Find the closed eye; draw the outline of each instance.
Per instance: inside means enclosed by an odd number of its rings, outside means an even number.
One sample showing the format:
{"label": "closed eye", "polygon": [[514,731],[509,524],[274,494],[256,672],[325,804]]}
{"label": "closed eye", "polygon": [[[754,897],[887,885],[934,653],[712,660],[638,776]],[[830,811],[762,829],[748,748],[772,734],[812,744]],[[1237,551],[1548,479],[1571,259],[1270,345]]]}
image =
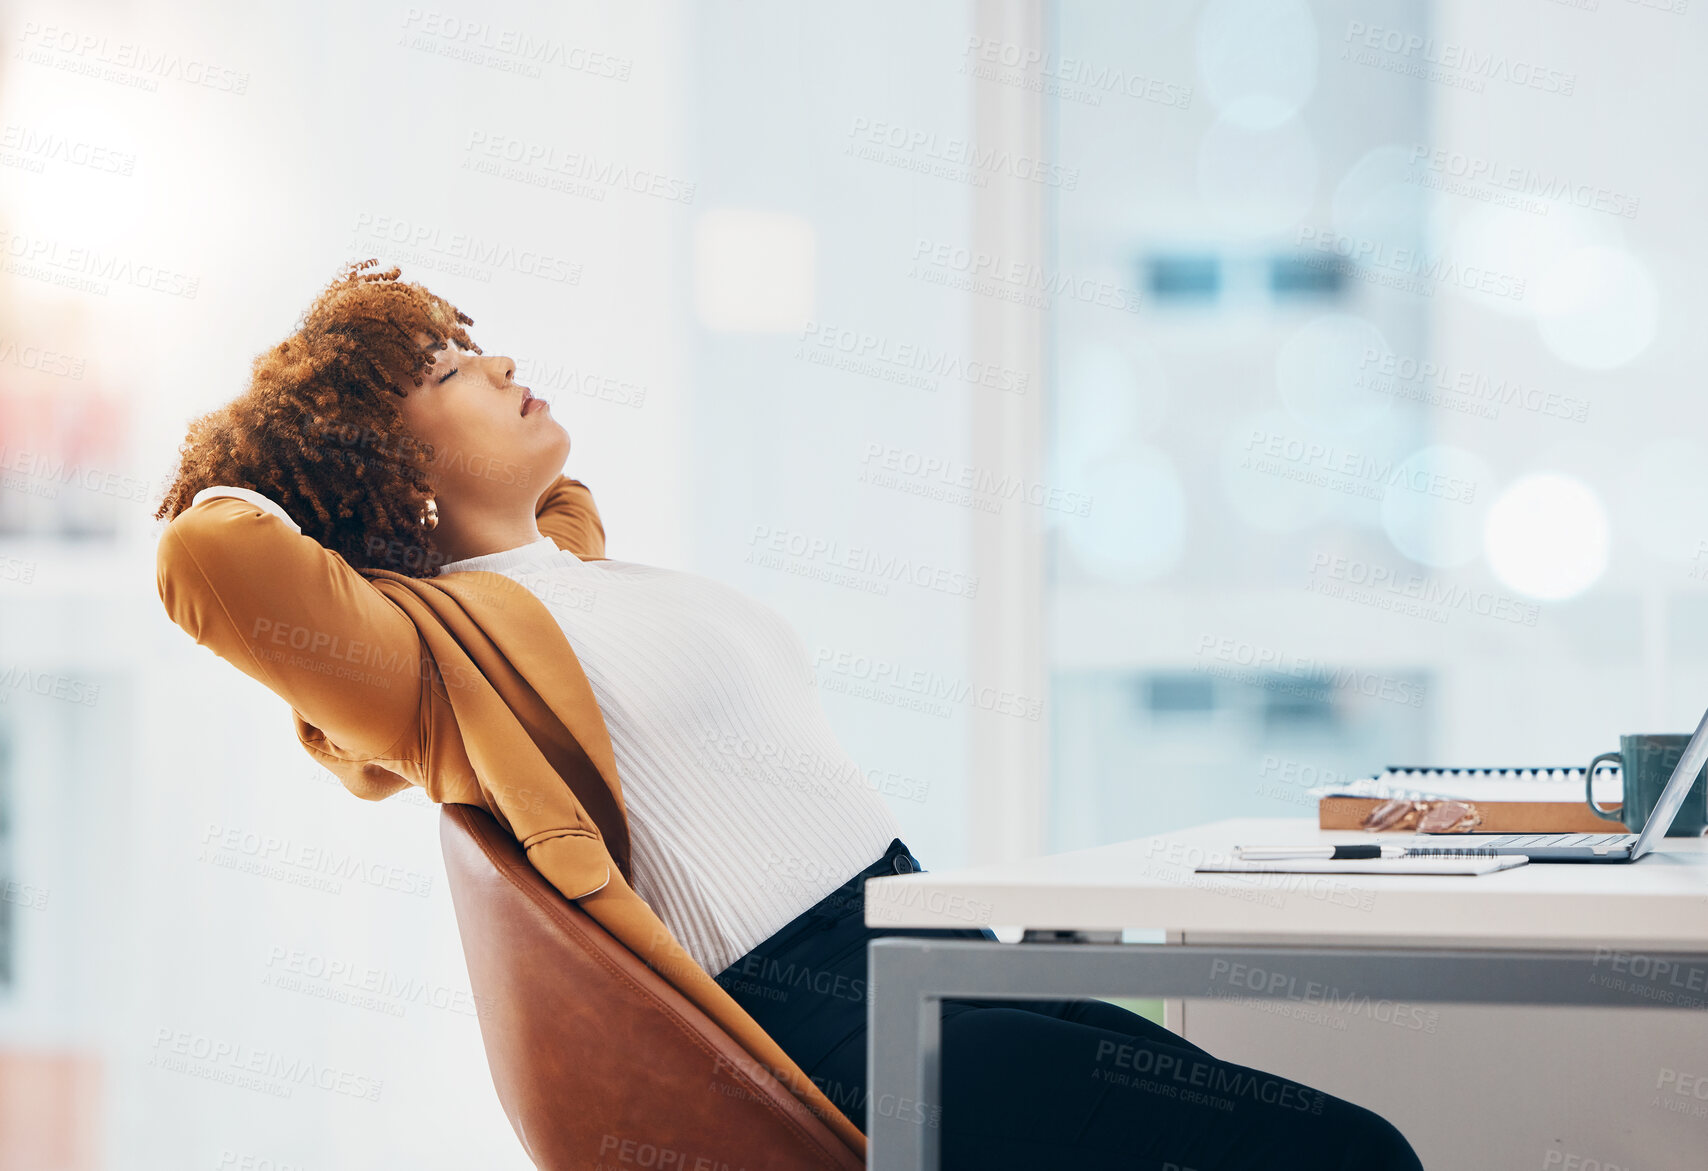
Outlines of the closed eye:
{"label": "closed eye", "polygon": [[445,373],[443,376],[436,380],[436,384],[441,384],[448,380],[450,377],[458,372],[457,368],[453,368]]}

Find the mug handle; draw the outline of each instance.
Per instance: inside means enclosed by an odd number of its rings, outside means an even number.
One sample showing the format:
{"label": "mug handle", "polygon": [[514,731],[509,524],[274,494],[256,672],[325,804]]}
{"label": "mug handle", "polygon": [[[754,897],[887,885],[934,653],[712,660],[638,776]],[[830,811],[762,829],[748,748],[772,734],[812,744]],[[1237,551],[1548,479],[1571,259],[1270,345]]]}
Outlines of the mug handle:
{"label": "mug handle", "polygon": [[[1597,816],[1606,820],[1623,823],[1621,814],[1605,811],[1596,804],[1593,793],[1593,778],[1596,767],[1602,762],[1611,760],[1620,762],[1623,769],[1621,752],[1613,751],[1599,754],[1593,758],[1586,772],[1586,802],[1590,810]],[[1615,808],[1622,812],[1623,803]]]}

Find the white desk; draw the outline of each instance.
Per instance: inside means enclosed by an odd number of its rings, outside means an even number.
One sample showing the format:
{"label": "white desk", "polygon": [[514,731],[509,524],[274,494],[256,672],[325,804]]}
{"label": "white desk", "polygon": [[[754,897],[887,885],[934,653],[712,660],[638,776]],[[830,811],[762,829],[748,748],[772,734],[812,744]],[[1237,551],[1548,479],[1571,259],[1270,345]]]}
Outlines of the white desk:
{"label": "white desk", "polygon": [[[1352,841],[1365,835],[1319,830],[1311,820],[1229,820],[1177,833],[1009,864],[870,879],[866,887],[866,924],[896,927],[1019,926],[1037,934],[1060,931],[1076,942],[993,943],[973,940],[880,939],[869,947],[871,1101],[937,1102],[938,1006],[943,997],[1162,996],[1255,1001],[1362,995],[1418,1004],[1543,1004],[1638,1008],[1708,1008],[1708,840],[1667,838],[1661,851],[1630,865],[1537,864],[1478,877],[1194,874],[1197,864],[1231,855],[1233,845]],[[912,1111],[877,1111],[868,1106],[869,1167],[913,1171],[936,1166],[938,1132],[911,1122]],[[1125,929],[1161,929],[1177,947],[1119,943]]]}

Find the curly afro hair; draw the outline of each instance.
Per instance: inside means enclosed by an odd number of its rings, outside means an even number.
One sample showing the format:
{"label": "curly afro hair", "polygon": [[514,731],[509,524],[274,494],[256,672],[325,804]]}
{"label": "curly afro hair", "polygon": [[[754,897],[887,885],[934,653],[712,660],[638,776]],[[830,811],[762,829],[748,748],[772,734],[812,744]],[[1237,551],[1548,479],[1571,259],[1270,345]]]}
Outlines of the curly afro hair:
{"label": "curly afro hair", "polygon": [[193,421],[180,451],[180,463],[155,517],[176,518],[202,488],[214,485],[247,487],[279,503],[307,534],[357,568],[389,569],[412,577],[431,577],[442,560],[423,521],[433,487],[426,470],[433,453],[404,427],[399,406],[408,389],[415,386],[433,355],[416,343],[420,334],[430,335],[438,346],[451,345],[480,354],[465,329],[473,319],[417,284],[400,281],[398,268],[369,272],[378,262],[371,259],[348,265],[314,300],[291,335],[255,359],[249,388],[232,402]]}

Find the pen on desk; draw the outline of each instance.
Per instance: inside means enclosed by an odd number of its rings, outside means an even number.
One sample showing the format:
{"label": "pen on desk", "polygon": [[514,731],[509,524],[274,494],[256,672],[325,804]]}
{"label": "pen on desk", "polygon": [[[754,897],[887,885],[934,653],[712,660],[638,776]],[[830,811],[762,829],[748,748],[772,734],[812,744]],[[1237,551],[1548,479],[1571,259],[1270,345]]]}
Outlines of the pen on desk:
{"label": "pen on desk", "polygon": [[1491,851],[1468,848],[1438,847],[1411,848],[1393,844],[1354,844],[1350,845],[1291,846],[1235,846],[1236,857],[1244,861],[1275,861],[1312,859],[1335,860],[1368,860],[1416,857],[1435,857],[1498,856]]}
{"label": "pen on desk", "polygon": [[1268,861],[1302,859],[1359,860],[1405,857],[1406,847],[1395,845],[1372,844],[1357,845],[1285,846],[1237,846],[1235,852],[1241,860],[1256,861]]}

